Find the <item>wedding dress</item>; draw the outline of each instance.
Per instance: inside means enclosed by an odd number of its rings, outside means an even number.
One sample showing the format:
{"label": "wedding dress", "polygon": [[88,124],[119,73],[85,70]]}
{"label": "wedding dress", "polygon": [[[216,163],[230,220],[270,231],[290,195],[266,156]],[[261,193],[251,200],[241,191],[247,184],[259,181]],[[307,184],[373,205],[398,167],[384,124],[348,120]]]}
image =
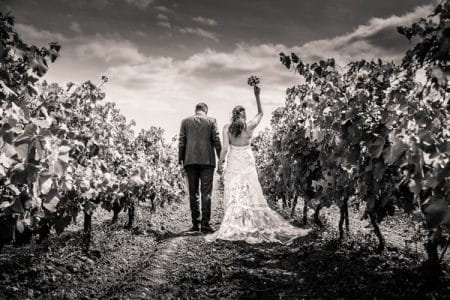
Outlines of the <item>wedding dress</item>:
{"label": "wedding dress", "polygon": [[269,207],[265,198],[259,181],[255,164],[255,160],[250,146],[236,146],[230,145],[230,149],[227,159],[226,167],[224,171],[224,196],[223,200],[224,214],[220,227],[216,232],[206,236],[206,241],[213,241],[217,239],[228,240],[241,240],[251,244],[263,242],[276,242],[286,244],[292,243],[296,238],[307,235],[309,230],[296,227],[292,225],[276,212]]}

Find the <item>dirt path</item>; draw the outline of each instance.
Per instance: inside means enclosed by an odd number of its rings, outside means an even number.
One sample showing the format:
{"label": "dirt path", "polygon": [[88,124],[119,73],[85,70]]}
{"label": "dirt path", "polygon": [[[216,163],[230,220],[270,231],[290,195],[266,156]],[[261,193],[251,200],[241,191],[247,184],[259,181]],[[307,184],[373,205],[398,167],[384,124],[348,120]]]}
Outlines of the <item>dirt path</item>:
{"label": "dirt path", "polygon": [[[108,289],[101,299],[144,299],[167,298],[168,294],[173,295],[174,291],[173,278],[173,274],[182,274],[187,271],[183,269],[187,266],[195,265],[201,253],[192,250],[205,242],[203,234],[190,232],[187,229],[191,227],[190,218],[189,200],[185,199],[177,209],[178,213],[177,226],[172,228],[167,228],[165,234],[157,237],[158,243],[156,247],[156,252],[152,249],[148,249],[148,255],[141,265],[130,271],[127,275],[120,279]],[[214,228],[218,228],[221,218],[223,212],[221,202],[222,193],[216,177],[212,198],[212,209],[211,224]],[[179,212],[184,212],[184,215],[180,219]]]}
{"label": "dirt path", "polygon": [[184,236],[172,237],[159,243],[158,250],[142,262],[143,263],[127,275],[123,281],[119,282],[107,293],[100,298],[104,299],[151,299],[160,298],[166,293],[170,293],[173,287],[170,281],[171,274],[178,271],[186,262],[186,256],[190,256],[188,246],[196,242],[202,237],[198,236]]}

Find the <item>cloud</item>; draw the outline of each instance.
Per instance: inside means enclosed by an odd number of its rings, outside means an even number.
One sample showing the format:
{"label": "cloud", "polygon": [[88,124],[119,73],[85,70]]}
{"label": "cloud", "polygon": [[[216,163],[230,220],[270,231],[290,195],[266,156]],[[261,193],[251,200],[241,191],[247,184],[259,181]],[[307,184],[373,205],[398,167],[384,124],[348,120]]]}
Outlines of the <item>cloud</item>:
{"label": "cloud", "polygon": [[147,8],[150,4],[154,2],[154,0],[125,0],[127,4],[133,5],[141,9],[143,9]]}
{"label": "cloud", "polygon": [[[288,71],[279,63],[278,54],[286,46],[269,44],[254,46],[239,43],[232,52],[224,52],[211,49],[207,49],[191,56],[186,59],[176,59],[169,57],[159,57],[147,56],[144,61],[137,64],[125,63],[119,66],[111,66],[104,73],[111,79],[106,90],[110,98],[125,108],[127,114],[132,115],[139,126],[144,127],[152,123],[151,119],[157,119],[159,124],[167,129],[169,137],[176,133],[179,120],[192,112],[196,102],[205,101],[210,105],[210,115],[218,118],[219,125],[223,126],[228,120],[229,114],[234,106],[240,104],[248,108],[251,116],[256,110],[252,90],[247,84],[247,78],[251,75],[261,76],[263,92],[262,100],[265,106],[269,111],[283,103],[286,88],[295,84],[298,79],[298,75]],[[265,126],[269,126],[270,112],[265,118]],[[134,107],[130,107],[129,103],[133,103]]]}
{"label": "cloud", "polygon": [[148,34],[142,31],[136,31],[135,34],[140,37],[148,37]]}
{"label": "cloud", "polygon": [[[251,74],[261,77],[262,99],[266,113],[260,129],[270,125],[270,112],[284,103],[286,88],[299,83],[300,79],[294,72],[285,69],[279,61],[278,52],[294,52],[307,61],[314,61],[325,58],[334,57],[342,65],[352,60],[378,58],[399,59],[408,46],[408,42],[402,43],[402,36],[396,33],[396,27],[400,25],[409,25],[420,17],[427,15],[432,7],[424,6],[402,16],[393,16],[384,19],[374,18],[349,33],[329,39],[312,41],[305,44],[292,47],[286,45],[269,43],[257,45],[238,44],[230,51],[221,51],[213,49],[206,49],[183,59],[147,56],[139,59],[139,63],[126,63],[108,68],[105,73],[111,80],[108,86],[108,95],[121,105],[127,115],[132,115],[140,128],[156,122],[168,130],[168,137],[177,133],[180,120],[191,113],[196,103],[203,101],[209,104],[210,116],[217,117],[220,127],[228,121],[230,112],[234,106],[240,104],[247,108],[249,117],[256,112],[256,108],[251,88],[247,85],[247,79]],[[181,33],[192,34],[218,41],[214,33],[208,36],[196,28],[180,28]]]}
{"label": "cloud", "polygon": [[157,24],[159,27],[168,28],[168,29],[172,28],[169,17],[161,13],[160,12],[157,16],[158,21]]}
{"label": "cloud", "polygon": [[145,60],[145,56],[138,50],[136,46],[127,40],[115,38],[107,38],[97,34],[96,36],[75,47],[75,53],[80,57],[100,60],[109,63],[119,64],[124,62],[133,64],[141,62]]}
{"label": "cloud", "polygon": [[15,25],[15,28],[24,40],[29,43],[35,43],[41,46],[49,43],[50,42],[64,42],[68,40],[63,34],[55,32],[39,29],[33,26],[19,23]]}
{"label": "cloud", "polygon": [[216,42],[218,42],[220,41],[216,33],[202,29],[197,27],[196,28],[188,27],[184,27],[186,28],[181,28],[179,31],[184,34],[190,34],[198,36],[203,38],[212,40]]}
{"label": "cloud", "polygon": [[81,1],[81,3],[89,4],[88,5],[92,3],[95,7],[99,8],[103,8],[107,6],[109,4],[109,0],[95,0],[91,1]]}
{"label": "cloud", "polygon": [[213,26],[215,26],[219,23],[216,20],[208,18],[204,18],[204,17],[199,16],[197,17],[192,18],[193,21],[204,25]]}
{"label": "cloud", "polygon": [[71,22],[70,27],[69,25],[69,29],[73,31],[74,32],[79,33],[83,32],[82,31],[80,24],[76,22]]}
{"label": "cloud", "polygon": [[160,20],[165,21],[169,21],[169,18],[165,15],[161,13],[160,12],[157,16],[157,19]]}
{"label": "cloud", "polygon": [[[396,26],[401,25],[408,25],[420,17],[427,15],[431,8],[424,5],[407,14],[381,19],[375,17],[351,32],[329,39],[318,40],[291,47],[287,45],[270,43],[255,45],[240,43],[228,50],[206,49],[183,59],[148,55],[141,51],[137,45],[119,36],[107,37],[99,35],[80,37],[70,41],[70,51],[74,51],[80,57],[98,61],[102,68],[102,73],[111,78],[105,88],[109,99],[116,102],[125,115],[131,116],[141,128],[154,124],[166,128],[170,137],[177,132],[180,120],[191,113],[196,103],[203,101],[209,104],[210,116],[217,117],[220,127],[227,123],[233,106],[240,104],[247,108],[249,117],[256,111],[252,90],[247,84],[247,79],[251,74],[261,77],[262,99],[266,113],[261,128],[269,125],[271,111],[284,103],[285,92],[287,88],[299,83],[299,75],[285,69],[279,61],[278,52],[294,52],[307,62],[333,57],[342,65],[351,60],[363,58],[367,59],[379,57],[398,60],[408,46],[408,41],[396,33]],[[47,41],[59,34],[22,25],[22,30],[29,36]],[[178,29],[183,34],[193,34],[209,40],[220,41],[215,33],[194,27]]]}
{"label": "cloud", "polygon": [[409,47],[409,42],[397,33],[397,27],[411,24],[420,18],[428,15],[432,9],[431,5],[417,7],[413,12],[398,16],[394,15],[385,19],[379,18],[371,18],[367,24],[358,26],[354,31],[331,39],[317,40],[309,42],[296,49],[301,58],[309,61],[313,61],[325,58],[335,58],[338,63],[345,64],[352,60],[378,58],[382,58],[385,60],[391,60],[398,61],[400,58]]}
{"label": "cloud", "polygon": [[170,22],[164,21],[161,21],[157,22],[157,25],[161,27],[170,29],[172,27]]}
{"label": "cloud", "polygon": [[169,12],[173,11],[169,8],[165,6],[161,5],[157,6],[155,6],[154,9],[158,10],[156,11],[165,12]]}

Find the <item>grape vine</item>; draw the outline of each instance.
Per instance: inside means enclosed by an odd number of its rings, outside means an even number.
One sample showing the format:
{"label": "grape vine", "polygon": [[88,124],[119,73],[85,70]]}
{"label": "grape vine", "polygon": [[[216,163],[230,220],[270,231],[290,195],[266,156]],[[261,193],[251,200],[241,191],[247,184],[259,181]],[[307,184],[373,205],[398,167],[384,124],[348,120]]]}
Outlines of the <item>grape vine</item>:
{"label": "grape vine", "polygon": [[113,103],[100,103],[106,97],[101,88],[108,80],[107,76],[102,77],[101,85],[97,85],[89,81],[79,84],[69,83],[64,87],[41,80],[52,62],[58,58],[61,47],[55,43],[43,48],[27,45],[14,30],[14,17],[0,14],[0,187],[2,195],[0,201],[0,248],[12,241],[16,244],[28,243],[35,234],[38,242],[46,238],[53,228],[58,233],[75,220],[80,211],[84,213],[84,247],[88,251],[91,238],[91,220],[93,212],[99,205],[114,212],[113,222],[117,221],[117,215],[121,209],[127,209],[129,217],[127,227],[132,229],[136,204],[140,201],[150,201],[153,209],[184,197],[184,182],[178,169],[175,145],[164,141],[162,129],[153,127],[135,134],[133,122],[129,123]]}
{"label": "grape vine", "polygon": [[263,133],[255,142],[270,145],[257,155],[270,158],[271,171],[264,159],[258,161],[262,179],[268,190],[286,203],[292,201],[293,212],[298,196],[302,196],[308,206],[316,209],[316,220],[321,207],[334,204],[340,207],[341,217],[339,224],[340,238],[344,236],[343,224],[348,224],[348,207],[350,199],[355,205],[365,204],[364,216],[369,219],[379,240],[378,252],[386,247],[383,235],[378,225],[386,216],[395,214],[399,209],[409,212],[421,208],[429,235],[426,247],[430,263],[437,263],[439,259],[437,249],[443,237],[442,233],[450,228],[450,150],[449,146],[450,130],[449,78],[450,74],[450,3],[444,0],[427,18],[422,18],[411,26],[398,28],[399,33],[418,42],[404,56],[402,63],[398,65],[392,62],[359,60],[351,62],[344,68],[337,66],[333,58],[308,64],[293,52],[290,56],[280,52],[280,61],[287,69],[295,71],[302,79],[300,84],[288,89],[285,105],[273,113],[271,134]]}

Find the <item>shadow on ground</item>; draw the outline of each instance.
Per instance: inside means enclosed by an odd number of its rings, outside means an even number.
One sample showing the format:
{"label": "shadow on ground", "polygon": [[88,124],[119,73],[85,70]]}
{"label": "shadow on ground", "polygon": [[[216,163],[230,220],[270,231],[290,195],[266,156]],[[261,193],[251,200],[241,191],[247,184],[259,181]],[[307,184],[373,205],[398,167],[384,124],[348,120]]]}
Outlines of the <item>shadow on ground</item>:
{"label": "shadow on ground", "polygon": [[258,245],[249,245],[243,242],[218,242],[211,244],[202,242],[191,246],[191,252],[198,254],[194,265],[189,264],[173,273],[169,281],[171,285],[166,290],[168,296],[187,298],[197,297],[212,298],[220,297],[253,299],[332,298],[431,298],[448,298],[450,290],[448,277],[445,270],[432,276],[424,271],[416,256],[396,250],[377,255],[373,249],[377,246],[368,242],[345,242],[341,244],[332,239],[325,240],[315,233],[310,236],[299,240],[293,246],[282,246],[270,244]]}
{"label": "shadow on ground", "polygon": [[162,231],[152,230],[154,229],[150,229],[146,231],[148,234],[153,236],[154,237],[156,241],[161,241],[175,238],[179,237],[200,236],[204,234],[201,234],[203,233],[190,231],[188,230],[180,232]]}

